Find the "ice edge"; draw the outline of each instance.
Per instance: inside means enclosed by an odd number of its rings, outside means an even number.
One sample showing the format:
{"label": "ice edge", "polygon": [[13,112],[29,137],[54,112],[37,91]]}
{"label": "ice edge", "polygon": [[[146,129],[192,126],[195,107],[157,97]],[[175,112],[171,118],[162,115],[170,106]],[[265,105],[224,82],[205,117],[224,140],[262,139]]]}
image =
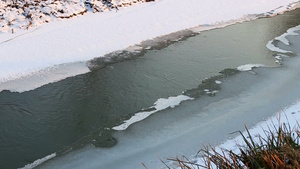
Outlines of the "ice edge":
{"label": "ice edge", "polygon": [[112,129],[115,130],[122,131],[120,130],[125,130],[131,125],[135,123],[143,120],[150,116],[150,115],[168,108],[173,108],[177,106],[182,102],[188,100],[193,100],[193,98],[183,95],[177,95],[179,96],[172,97],[166,98],[168,99],[162,98],[158,99],[154,104],[155,105],[149,108],[150,109],[155,109],[151,111],[143,111],[139,112],[134,115],[129,119],[125,121],[124,122],[124,123],[118,126],[113,127]]}
{"label": "ice edge", "polygon": [[56,157],[56,153],[52,153],[54,154],[51,154],[43,158],[37,160],[30,164],[25,165],[23,168],[18,168],[21,169],[32,169],[51,159],[55,157]]}

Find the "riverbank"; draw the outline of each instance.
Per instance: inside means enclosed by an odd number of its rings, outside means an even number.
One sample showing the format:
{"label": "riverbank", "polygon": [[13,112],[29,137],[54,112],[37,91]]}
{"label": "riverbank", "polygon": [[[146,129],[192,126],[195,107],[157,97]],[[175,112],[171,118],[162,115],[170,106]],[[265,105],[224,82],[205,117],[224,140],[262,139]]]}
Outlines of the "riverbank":
{"label": "riverbank", "polygon": [[4,0],[0,2],[0,6],[2,7],[0,10],[0,33],[7,32],[14,33],[20,30],[24,30],[36,27],[49,22],[54,22],[60,19],[67,19],[86,14],[87,13],[95,13],[109,11],[113,10],[118,12],[119,8],[129,7],[136,4],[148,2],[154,0],[117,0],[109,1],[103,0],[99,1],[81,0],[74,0],[68,1],[58,0],[60,1],[53,0],[49,0],[43,1],[39,0],[35,1],[28,1],[24,0],[8,1]]}
{"label": "riverbank", "polygon": [[[72,76],[89,72],[90,70],[85,62],[97,57],[102,57],[112,52],[125,49],[131,46],[137,45],[143,41],[175,32],[186,29],[194,28],[201,25],[208,29],[239,22],[263,16],[275,15],[287,10],[291,10],[297,6],[297,1],[290,0],[280,1],[263,1],[257,0],[257,2],[249,1],[241,1],[233,0],[224,2],[212,1],[209,2],[193,0],[188,3],[181,1],[161,0],[159,1],[136,5],[129,8],[120,9],[118,12],[88,13],[82,16],[65,20],[52,22],[13,33],[0,33],[0,50],[2,51],[0,55],[0,90],[8,90],[21,92],[31,90],[40,86]],[[43,77],[42,80],[37,80],[37,77]],[[20,85],[22,83],[27,85]]]}

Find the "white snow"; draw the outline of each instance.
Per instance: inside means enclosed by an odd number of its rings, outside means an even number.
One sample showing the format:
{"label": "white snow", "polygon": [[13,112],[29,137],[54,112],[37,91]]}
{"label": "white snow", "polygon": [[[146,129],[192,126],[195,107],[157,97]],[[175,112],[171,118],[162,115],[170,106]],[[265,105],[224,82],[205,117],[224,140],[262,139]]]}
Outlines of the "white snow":
{"label": "white snow", "polygon": [[[258,134],[264,138],[264,131],[268,130],[268,127],[272,129],[273,127],[271,126],[275,126],[276,128],[281,124],[285,123],[290,125],[292,129],[295,129],[300,126],[296,123],[300,121],[300,102],[298,99],[298,101],[289,107],[285,108],[279,112],[274,116],[256,125],[249,130],[252,135],[258,135]],[[229,149],[235,150],[232,146],[237,144],[242,145],[243,145],[243,141],[242,136],[239,136],[232,140],[229,140],[222,144],[221,147],[232,147]],[[242,135],[247,135],[245,130],[244,134]],[[258,142],[260,140],[254,140]],[[258,139],[257,136],[256,139]]]}
{"label": "white snow", "polygon": [[286,45],[290,45],[289,41],[285,38],[288,36],[296,35],[300,35],[294,31],[299,30],[300,26],[296,26],[296,27],[291,28],[287,30],[287,32],[280,36],[275,38],[275,39],[280,41]]}
{"label": "white snow", "polygon": [[217,84],[221,84],[223,82],[216,80],[215,83]]}
{"label": "white snow", "polygon": [[[267,139],[265,132],[270,130],[275,132],[275,130],[280,126],[278,125],[287,124],[291,127],[292,131],[299,130],[300,112],[300,102],[299,100],[289,107],[286,108],[279,112],[275,115],[259,123],[253,127],[249,129],[249,132],[253,138],[253,139],[256,143],[260,143],[260,138],[265,139]],[[217,152],[222,154],[222,150],[230,150],[235,153],[238,154],[240,153],[239,148],[241,146],[246,146],[243,138],[241,134],[233,139],[228,140],[223,143],[215,148]],[[204,165],[205,163],[202,158],[197,158],[195,163],[197,164]],[[247,131],[243,131],[243,135],[247,137],[248,135]],[[189,159],[192,160],[194,159]]]}
{"label": "white snow", "polygon": [[245,64],[247,65],[242,65],[236,68],[240,71],[249,71],[253,69],[255,67],[265,67],[265,65],[261,64]]}
{"label": "white snow", "polygon": [[287,32],[278,37],[277,37],[273,40],[269,41],[267,45],[265,46],[270,50],[275,52],[284,53],[294,53],[291,51],[284,50],[279,48],[274,45],[274,41],[277,40],[285,44],[286,45],[290,45],[289,41],[285,38],[288,36],[299,35],[299,34],[295,32],[295,31],[300,29],[300,25],[295,27],[294,27],[287,30]]}
{"label": "white snow", "polygon": [[[57,20],[49,23],[31,27],[27,30],[20,30],[12,34],[10,30],[8,33],[0,33],[0,86],[5,82],[21,78],[27,75],[35,74],[39,74],[39,71],[61,64],[87,61],[96,57],[101,57],[113,51],[124,49],[139,43],[145,40],[182,30],[196,27],[200,25],[220,25],[240,19],[247,20],[247,16],[255,14],[260,14],[277,9],[274,13],[292,9],[292,4],[296,0],[243,0],[245,1],[233,0],[222,1],[214,0],[209,1],[201,0],[191,0],[187,1],[177,0],[156,0],[158,1],[136,5],[129,8],[122,8],[117,12],[113,10],[109,12],[95,13],[87,13],[82,16],[78,16],[71,19]],[[66,78],[60,76],[54,77],[45,81],[37,86],[39,86]],[[43,7],[42,11],[46,13],[51,9]],[[6,12],[5,15],[11,15],[15,18],[14,13]],[[37,85],[27,87],[27,89],[34,89]],[[81,74],[86,72],[86,70],[71,75]],[[66,10],[70,9],[70,6],[63,6]],[[15,88],[15,91],[22,91],[21,89]],[[75,11],[68,11],[70,13]]]}
{"label": "white snow", "polygon": [[56,153],[52,153],[54,154],[51,154],[41,159],[39,159],[30,164],[28,164],[25,166],[21,168],[18,169],[31,169],[36,167],[49,160],[55,157],[56,157]]}
{"label": "white snow", "polygon": [[55,21],[61,18],[69,18],[74,17],[78,15],[82,15],[88,12],[101,12],[111,10],[118,10],[118,8],[129,6],[139,3],[144,3],[146,0],[114,0],[110,2],[89,0],[76,0],[58,1],[50,0],[36,1],[20,0],[15,1],[1,1],[0,4],[1,7],[0,12],[0,32],[11,32],[13,33],[18,31],[21,29],[27,29],[38,26],[44,23]]}
{"label": "white snow", "polygon": [[162,98],[158,99],[154,104],[155,105],[149,108],[153,108],[155,110],[149,111],[144,111],[136,113],[136,114],[129,119],[125,121],[124,122],[124,123],[118,126],[113,127],[112,129],[117,130],[125,130],[132,124],[143,120],[152,114],[163,110],[169,108],[174,108],[174,107],[179,105],[182,101],[189,100],[193,100],[193,98],[183,95],[177,95],[179,96],[172,97],[166,98],[168,99]]}
{"label": "white snow", "polygon": [[292,53],[292,51],[289,51],[281,49],[277,47],[273,44],[273,41],[269,41],[267,45],[265,46],[272,51],[282,53]]}

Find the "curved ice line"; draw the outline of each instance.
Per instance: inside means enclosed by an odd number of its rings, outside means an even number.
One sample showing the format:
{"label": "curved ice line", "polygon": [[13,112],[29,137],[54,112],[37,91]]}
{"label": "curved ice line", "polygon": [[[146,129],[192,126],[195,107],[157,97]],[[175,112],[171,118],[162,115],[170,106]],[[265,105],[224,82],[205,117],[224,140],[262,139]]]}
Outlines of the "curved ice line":
{"label": "curved ice line", "polygon": [[290,45],[290,44],[287,38],[285,37],[290,36],[296,36],[300,34],[295,32],[296,31],[300,30],[300,25],[297,26],[296,26],[287,30],[286,33],[283,34],[279,36],[274,38],[274,39],[269,41],[266,46],[269,50],[276,52],[283,53],[294,53],[291,51],[289,51],[281,49],[280,48],[275,46],[274,43],[275,40],[277,40],[285,44],[286,45]]}
{"label": "curved ice line", "polygon": [[266,67],[266,65],[262,64],[244,64],[246,65],[242,65],[238,67],[237,66],[237,70],[242,71],[249,71],[256,67]]}
{"label": "curved ice line", "polygon": [[193,100],[193,98],[183,95],[177,95],[179,96],[172,97],[166,98],[168,99],[162,98],[158,99],[154,104],[154,106],[150,107],[151,111],[143,111],[139,112],[134,115],[129,119],[125,121],[124,122],[124,123],[118,126],[113,127],[112,129],[115,130],[125,130],[131,125],[135,123],[143,120],[150,116],[150,115],[168,108],[173,108],[177,106],[182,102],[188,100]]}
{"label": "curved ice line", "polygon": [[41,159],[39,159],[30,164],[25,165],[24,167],[18,169],[32,169],[51,159],[55,157],[56,157],[56,153],[52,153],[54,154],[51,154]]}

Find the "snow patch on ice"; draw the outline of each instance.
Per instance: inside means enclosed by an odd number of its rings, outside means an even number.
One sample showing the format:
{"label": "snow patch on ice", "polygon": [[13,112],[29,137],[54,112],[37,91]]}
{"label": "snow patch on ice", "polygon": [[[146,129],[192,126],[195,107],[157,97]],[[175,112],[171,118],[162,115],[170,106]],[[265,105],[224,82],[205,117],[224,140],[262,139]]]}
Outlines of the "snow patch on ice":
{"label": "snow patch on ice", "polygon": [[[262,139],[266,139],[265,131],[271,130],[277,128],[280,124],[284,124],[285,123],[290,125],[291,129],[295,129],[295,128],[299,127],[298,123],[300,120],[300,101],[298,100],[297,102],[281,111],[276,113],[277,114],[259,123],[253,127],[249,129],[249,131],[255,142],[259,143],[260,136]],[[243,137],[240,135],[232,139],[227,140],[215,148],[215,149],[218,153],[223,154],[223,150],[230,150],[235,153],[238,154],[240,153],[239,148],[241,146],[246,146]],[[196,155],[191,159],[195,164],[204,165],[205,165],[205,162],[201,155]],[[247,137],[248,135],[247,131],[243,131],[243,135]]]}
{"label": "snow patch on ice", "polygon": [[217,84],[221,84],[223,82],[216,80],[215,83]]}
{"label": "snow patch on ice", "polygon": [[129,119],[125,121],[124,122],[124,123],[118,126],[113,127],[112,129],[117,130],[125,130],[132,124],[143,120],[152,114],[153,114],[159,111],[169,108],[174,108],[174,107],[179,105],[182,102],[188,100],[193,100],[193,98],[183,95],[177,95],[179,96],[172,97],[166,98],[168,99],[162,98],[158,99],[154,104],[155,105],[149,108],[150,109],[154,109],[151,111],[145,111],[139,112],[134,115]]}
{"label": "snow patch on ice", "polygon": [[25,166],[21,168],[18,169],[32,169],[51,159],[55,157],[56,157],[56,153],[52,153],[54,154],[51,154],[41,159],[39,159],[30,164],[28,164]]}
{"label": "snow patch on ice", "polygon": [[277,40],[285,44],[286,45],[290,45],[290,44],[287,38],[285,37],[290,36],[295,36],[300,34],[295,32],[298,30],[300,30],[300,25],[299,24],[298,26],[288,29],[286,33],[282,34],[282,35],[275,38],[274,39],[274,40],[269,41],[267,45],[265,46],[270,50],[275,52],[284,53],[294,53],[291,51],[284,50],[279,48],[274,45],[274,41]]}
{"label": "snow patch on ice", "polygon": [[290,44],[286,37],[289,36],[298,35],[300,34],[295,32],[295,31],[300,30],[300,25],[295,27],[294,27],[287,30],[287,32],[278,37],[275,38],[275,39],[280,41],[286,45],[290,45]]}
{"label": "snow patch on ice", "polygon": [[267,67],[265,65],[261,64],[245,64],[247,65],[242,65],[236,68],[240,71],[249,71],[256,67]]}
{"label": "snow patch on ice", "polygon": [[271,41],[270,40],[266,46],[269,50],[276,52],[283,53],[294,53],[291,51],[289,51],[281,49],[277,47],[273,44],[274,40]]}

